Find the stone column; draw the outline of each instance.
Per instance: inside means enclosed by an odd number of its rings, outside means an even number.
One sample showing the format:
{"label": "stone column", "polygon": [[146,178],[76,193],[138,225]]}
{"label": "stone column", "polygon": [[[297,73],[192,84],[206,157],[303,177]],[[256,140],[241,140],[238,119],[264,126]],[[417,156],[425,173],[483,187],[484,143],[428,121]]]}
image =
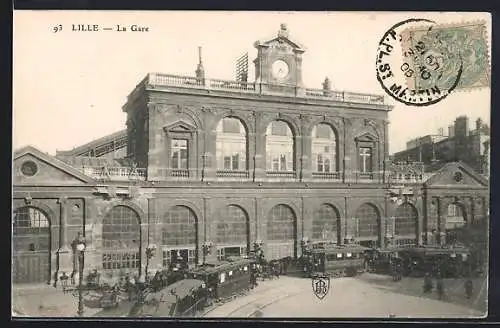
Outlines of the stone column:
{"label": "stone column", "polygon": [[266,145],[265,144],[266,140],[265,135],[265,131],[266,127],[262,127],[262,114],[256,111],[256,122],[255,145],[255,155],[253,159],[254,161],[254,165],[255,169],[254,174],[254,181],[263,181],[266,176],[266,158],[265,149]]}
{"label": "stone column", "polygon": [[64,271],[68,276],[73,272],[72,259],[72,253],[70,248],[66,240],[66,232],[68,209],[68,201],[66,197],[64,197],[57,200],[60,205],[60,211],[59,234],[59,246],[57,252],[57,265],[55,281],[56,285]]}
{"label": "stone column", "polygon": [[301,137],[302,151],[302,156],[300,157],[301,163],[301,180],[304,181],[308,181],[306,180],[312,179],[312,174],[313,168],[311,167],[312,165],[312,153],[311,136],[309,135],[305,135]]}

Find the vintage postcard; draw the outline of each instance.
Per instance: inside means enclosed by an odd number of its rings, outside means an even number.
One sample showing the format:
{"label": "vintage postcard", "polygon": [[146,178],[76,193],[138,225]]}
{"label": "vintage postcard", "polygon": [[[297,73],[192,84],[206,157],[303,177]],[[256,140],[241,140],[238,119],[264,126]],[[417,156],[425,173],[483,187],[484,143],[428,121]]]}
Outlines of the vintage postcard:
{"label": "vintage postcard", "polygon": [[284,318],[333,320],[345,318],[483,318],[488,314],[489,226],[491,16],[487,13],[361,12],[14,11],[12,262],[12,318],[56,317],[143,318]]}

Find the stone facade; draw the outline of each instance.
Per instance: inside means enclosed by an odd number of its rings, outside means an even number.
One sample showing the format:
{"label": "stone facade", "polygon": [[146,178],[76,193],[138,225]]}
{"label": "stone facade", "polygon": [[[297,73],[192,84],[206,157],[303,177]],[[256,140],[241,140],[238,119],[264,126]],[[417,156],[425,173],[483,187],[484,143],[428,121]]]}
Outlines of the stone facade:
{"label": "stone facade", "polygon": [[[445,204],[452,201],[461,205],[468,223],[487,221],[488,184],[465,164],[454,163],[443,168],[425,183],[423,176],[412,182],[396,183],[391,179],[392,170],[388,157],[388,111],[392,108],[382,102],[384,97],[327,90],[306,89],[301,83],[301,60],[302,48],[288,38],[288,31],[282,26],[277,38],[270,41],[257,43],[259,78],[255,83],[209,80],[199,71],[196,78],[151,73],[133,90],[123,108],[127,115],[127,159],[134,163],[134,168],[99,168],[99,174],[75,167],[30,147],[18,150],[14,157],[14,240],[47,236],[51,243],[41,250],[22,243],[13,253],[15,282],[52,282],[64,272],[75,272],[78,263],[71,243],[80,231],[86,237],[85,270],[97,269],[106,273],[105,277],[116,275],[120,266],[126,263],[126,269],[140,275],[168,264],[171,251],[186,251],[192,266],[204,261],[203,244],[219,240],[225,227],[241,227],[242,237],[236,244],[248,250],[255,241],[262,241],[269,258],[301,255],[300,242],[328,232],[340,244],[352,239],[379,247],[386,247],[391,240],[408,240],[415,245],[443,242],[429,237],[431,231],[444,232],[442,215]],[[223,170],[217,165],[217,124],[226,117],[238,119],[246,131],[246,165],[237,171]],[[284,172],[270,170],[266,163],[266,130],[272,121],[285,122],[293,134],[293,167]],[[335,135],[335,165],[333,170],[324,172],[313,166],[312,131],[320,123],[328,125]],[[174,167],[171,145],[174,139],[187,140],[185,168]],[[272,60],[294,61],[287,76],[273,75]],[[361,148],[370,149],[370,165],[361,169]],[[407,207],[406,217],[400,217],[401,204]],[[144,175],[131,175],[136,168],[146,171]],[[37,226],[36,233],[19,224]],[[150,257],[145,256],[148,248],[153,250]],[[216,248],[235,248],[228,244]],[[276,86],[286,82],[282,91]],[[229,224],[223,220],[231,213]],[[230,238],[233,231],[228,230],[225,236]],[[36,209],[36,215],[30,212],[26,208]]]}

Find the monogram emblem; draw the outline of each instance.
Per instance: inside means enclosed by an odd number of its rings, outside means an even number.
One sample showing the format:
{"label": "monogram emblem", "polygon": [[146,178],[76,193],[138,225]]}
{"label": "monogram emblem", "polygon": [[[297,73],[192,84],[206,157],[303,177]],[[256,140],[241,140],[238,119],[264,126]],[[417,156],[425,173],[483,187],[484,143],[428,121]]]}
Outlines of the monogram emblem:
{"label": "monogram emblem", "polygon": [[322,274],[319,274],[313,275],[312,279],[312,283],[313,293],[321,300],[327,295],[330,287],[330,278],[328,274],[320,273]]}

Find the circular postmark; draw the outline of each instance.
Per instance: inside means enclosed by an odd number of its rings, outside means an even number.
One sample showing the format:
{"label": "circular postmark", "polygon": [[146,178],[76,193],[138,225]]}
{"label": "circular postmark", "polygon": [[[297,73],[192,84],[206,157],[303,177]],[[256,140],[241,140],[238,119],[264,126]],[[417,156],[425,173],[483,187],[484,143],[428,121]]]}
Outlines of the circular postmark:
{"label": "circular postmark", "polygon": [[391,27],[383,36],[378,45],[376,60],[376,67],[377,79],[386,93],[396,100],[410,106],[426,106],[434,104],[445,98],[457,87],[463,72],[463,63],[460,50],[455,47],[453,41],[448,34],[439,29],[433,30],[436,22],[426,19],[415,18],[400,22]]}

